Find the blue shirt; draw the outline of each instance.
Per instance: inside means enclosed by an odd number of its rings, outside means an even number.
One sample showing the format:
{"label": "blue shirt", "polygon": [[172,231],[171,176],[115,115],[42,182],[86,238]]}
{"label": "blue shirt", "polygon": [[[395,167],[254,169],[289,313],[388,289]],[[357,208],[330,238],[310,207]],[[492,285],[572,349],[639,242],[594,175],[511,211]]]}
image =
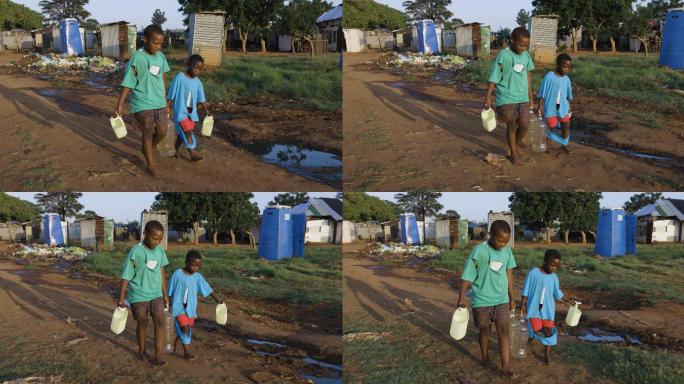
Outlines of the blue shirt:
{"label": "blue shirt", "polygon": [[[555,300],[560,300],[563,296],[563,292],[560,290],[558,277],[555,273],[549,274],[542,272],[539,268],[535,267],[527,274],[522,291],[522,296],[527,297],[526,318],[539,318],[543,320],[554,320],[555,314]],[[539,307],[543,302],[543,306],[540,312]]]}
{"label": "blue shirt", "polygon": [[[556,116],[562,118],[568,115],[570,108],[569,100],[572,100],[571,79],[567,76],[559,76],[554,72],[549,72],[543,79],[537,96],[544,99],[544,118],[552,117]],[[555,106],[560,103],[560,110]]]}
{"label": "blue shirt", "polygon": [[197,318],[197,295],[198,293],[205,297],[211,294],[213,290],[199,272],[194,273],[191,275],[186,274],[182,269],[177,269],[171,277],[167,288],[172,308],[172,315],[176,317],[181,314],[185,313],[188,318]]}
{"label": "blue shirt", "polygon": [[[185,72],[181,72],[175,76],[169,88],[167,99],[171,101],[173,106],[174,122],[180,122],[187,117],[196,122],[200,121],[197,111],[197,103],[202,103],[206,102],[205,96],[202,83],[197,76],[193,80],[187,76]],[[187,112],[188,102],[188,98],[190,98],[189,104],[192,109],[191,113]]]}

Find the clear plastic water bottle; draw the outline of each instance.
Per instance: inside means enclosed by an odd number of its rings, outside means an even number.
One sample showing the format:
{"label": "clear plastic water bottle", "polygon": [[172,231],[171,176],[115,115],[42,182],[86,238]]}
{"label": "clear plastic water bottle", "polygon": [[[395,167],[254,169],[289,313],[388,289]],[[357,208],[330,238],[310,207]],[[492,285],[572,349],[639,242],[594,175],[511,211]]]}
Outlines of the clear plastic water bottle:
{"label": "clear plastic water bottle", "polygon": [[163,352],[169,354],[173,352],[175,337],[174,321],[173,316],[171,312],[168,308],[164,308],[164,317],[163,321],[164,325],[164,335]]}
{"label": "clear plastic water bottle", "polygon": [[548,128],[544,119],[540,119],[537,115],[535,111],[530,110],[530,121],[528,133],[529,141],[532,151],[538,153],[542,152],[546,152],[547,148],[547,137]]}
{"label": "clear plastic water bottle", "polygon": [[[548,147],[547,144],[548,127],[545,119],[541,118],[539,121],[539,134],[537,147],[535,152],[546,152]],[[534,146],[533,149],[534,151]]]}
{"label": "clear plastic water bottle", "polygon": [[514,313],[515,312],[511,312],[510,317],[511,350],[511,354],[513,358],[520,359],[524,358],[526,355],[526,345],[528,337],[528,333],[526,323],[524,319],[517,319]]}
{"label": "clear plastic water bottle", "polygon": [[158,148],[161,155],[166,157],[170,157],[174,156],[176,152],[175,147],[176,137],[176,133],[174,124],[171,118],[167,118],[167,126],[166,135],[163,140],[159,143]]}

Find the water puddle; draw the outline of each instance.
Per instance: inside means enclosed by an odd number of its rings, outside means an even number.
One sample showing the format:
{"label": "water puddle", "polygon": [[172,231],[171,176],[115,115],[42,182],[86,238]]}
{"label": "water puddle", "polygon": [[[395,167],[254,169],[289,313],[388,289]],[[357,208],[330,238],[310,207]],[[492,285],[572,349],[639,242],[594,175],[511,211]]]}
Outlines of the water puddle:
{"label": "water puddle", "polygon": [[582,131],[576,131],[572,134],[575,138],[573,141],[590,147],[607,151],[613,153],[638,159],[651,161],[657,163],[658,165],[670,168],[674,167],[681,168],[682,164],[681,160],[670,157],[635,151],[623,148],[616,145],[606,144],[597,142],[602,140],[591,133]]}
{"label": "water puddle", "polygon": [[262,340],[254,339],[248,339],[247,342],[248,344],[257,345],[262,345],[280,348],[284,348],[287,346],[285,345],[277,343]]}
{"label": "water puddle", "polygon": [[25,270],[13,270],[15,271],[10,271],[11,274],[18,275],[25,275],[29,273],[29,271]]}
{"label": "water puddle", "polygon": [[256,142],[252,144],[241,145],[241,147],[260,157],[262,161],[279,166],[297,175],[341,189],[342,183],[342,160],[340,156],[331,153],[305,148],[292,144],[281,144],[269,142]]}
{"label": "water puddle", "polygon": [[89,88],[94,89],[102,90],[106,90],[110,89],[110,85],[108,84],[108,80],[106,76],[100,74],[88,73],[82,83]]}
{"label": "water puddle", "polygon": [[314,376],[306,375],[302,375],[303,378],[311,381],[316,384],[342,384],[343,380],[340,378],[322,378]]}
{"label": "water puddle", "polygon": [[620,334],[604,331],[597,328],[592,328],[587,334],[582,336],[578,336],[578,339],[589,342],[606,343],[627,343],[631,345],[636,344],[642,344],[638,339],[627,334]]}
{"label": "water puddle", "polygon": [[42,96],[46,97],[50,97],[52,98],[57,97],[59,93],[57,90],[53,89],[37,89],[36,92],[37,93]]}

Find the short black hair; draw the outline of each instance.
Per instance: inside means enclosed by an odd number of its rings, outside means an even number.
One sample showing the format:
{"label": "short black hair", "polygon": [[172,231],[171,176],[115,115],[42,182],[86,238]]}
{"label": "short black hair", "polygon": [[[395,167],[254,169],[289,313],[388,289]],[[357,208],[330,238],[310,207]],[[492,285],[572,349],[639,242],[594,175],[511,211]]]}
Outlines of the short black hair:
{"label": "short black hair", "polygon": [[530,33],[526,28],[522,27],[517,27],[512,31],[511,36],[513,40],[518,39],[516,38],[520,37],[530,38]]}
{"label": "short black hair", "polygon": [[202,56],[198,54],[194,54],[190,56],[188,60],[188,66],[191,67],[192,67],[195,62],[200,62],[204,63],[204,60]]}
{"label": "short black hair", "polygon": [[552,249],[545,251],[544,260],[544,264],[548,263],[553,260],[556,259],[560,260],[561,259],[561,255],[560,254],[557,250]]}
{"label": "short black hair", "polygon": [[163,36],[165,34],[160,26],[155,24],[152,24],[147,26],[144,30],[144,36],[148,38],[149,38],[154,34],[159,34]]}
{"label": "short black hair", "polygon": [[145,224],[144,231],[149,234],[153,231],[157,231],[164,232],[164,228],[162,224],[158,221],[154,220],[150,220]]}
{"label": "short black hair", "polygon": [[191,263],[193,260],[198,259],[202,259],[202,256],[200,252],[196,250],[191,250],[187,252],[185,260],[186,264]]}
{"label": "short black hair", "polygon": [[496,220],[491,224],[490,231],[490,232],[495,234],[498,233],[503,233],[510,234],[511,230],[510,226],[507,221],[501,220]]}
{"label": "short black hair", "polygon": [[561,67],[562,64],[567,61],[572,62],[572,58],[568,54],[564,53],[562,53],[557,56],[556,63],[557,67]]}

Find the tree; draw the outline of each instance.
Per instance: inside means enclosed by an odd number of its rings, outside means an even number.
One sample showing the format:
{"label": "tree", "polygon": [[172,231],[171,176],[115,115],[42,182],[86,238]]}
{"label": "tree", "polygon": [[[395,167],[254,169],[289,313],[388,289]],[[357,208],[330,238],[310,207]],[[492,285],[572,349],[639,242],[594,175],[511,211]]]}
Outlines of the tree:
{"label": "tree", "polygon": [[82,213],[78,213],[75,217],[80,218],[88,218],[100,216],[94,211],[92,210],[87,210]]}
{"label": "tree", "polygon": [[516,22],[520,27],[527,28],[528,24],[530,20],[530,13],[529,13],[524,9],[520,9],[520,10],[517,15]]}
{"label": "tree", "polygon": [[255,243],[251,229],[257,225],[260,217],[260,212],[256,203],[249,200],[254,196],[250,193],[232,193],[232,204],[226,209],[229,213],[227,224],[228,229],[229,228],[233,244],[235,244],[235,230],[244,231],[250,237],[250,244],[254,249]]}
{"label": "tree", "polygon": [[28,31],[39,28],[42,24],[42,18],[41,14],[32,10],[26,6],[14,3],[8,0],[0,0],[0,30],[24,29]]}
{"label": "tree", "polygon": [[455,27],[465,24],[465,23],[462,19],[458,18],[454,18],[444,23],[444,28],[448,30],[454,29]]}
{"label": "tree", "polygon": [[627,20],[632,12],[632,4],[635,0],[613,0],[612,9],[612,17],[608,18],[605,27],[605,32],[610,39],[612,52],[616,52],[616,38],[624,34],[625,28],[625,20]]}
{"label": "tree", "polygon": [[373,0],[344,0],[344,24],[345,28],[357,28],[367,30],[383,29],[396,30],[405,27],[407,22],[407,16],[402,12],[386,5],[377,3]]}
{"label": "tree", "polygon": [[613,6],[623,3],[619,0],[588,0],[584,2],[584,8],[586,11],[582,13],[582,24],[586,26],[587,31],[592,42],[593,51],[594,53],[598,52],[597,48],[598,38],[599,34],[605,29],[613,16]]}
{"label": "tree", "polygon": [[514,192],[509,198],[509,207],[521,225],[531,229],[537,230],[546,229],[546,242],[551,243],[551,229],[557,227],[563,207],[562,194],[553,192],[545,192],[541,193],[533,192]]}
{"label": "tree", "polygon": [[497,46],[502,48],[506,47],[511,44],[510,43],[511,34],[512,32],[510,28],[501,28],[496,32],[495,33]]}
{"label": "tree", "polygon": [[573,43],[573,52],[577,52],[577,44],[579,37],[580,29],[582,26],[583,16],[586,10],[583,0],[533,0],[532,4],[534,8],[532,12],[532,16],[541,15],[554,14],[558,16],[558,38],[563,38],[567,36],[571,36]]}
{"label": "tree", "polygon": [[406,0],[402,4],[410,18],[415,21],[427,19],[435,21],[437,23],[443,23],[453,16],[453,13],[446,8],[451,4],[451,0]]}
{"label": "tree", "polygon": [[82,197],[82,193],[78,192],[48,192],[46,193],[38,193],[34,197],[43,213],[55,213],[59,214],[62,221],[65,221],[67,217],[75,217],[83,209],[83,205],[78,202],[78,199]]}
{"label": "tree", "polygon": [[343,215],[345,219],[355,222],[363,222],[372,221],[385,222],[395,218],[400,214],[395,209],[395,204],[367,194],[363,192],[348,192],[344,194]]}
{"label": "tree", "polygon": [[222,193],[203,193],[205,202],[206,228],[213,236],[213,241],[214,245],[218,245],[218,233],[222,230],[229,230],[231,237],[231,243],[235,245],[235,235],[234,230],[249,230],[255,225],[259,217],[259,210],[255,203],[249,201],[254,195],[250,193],[228,192]]}
{"label": "tree", "polygon": [[32,203],[9,195],[3,192],[0,192],[0,222],[12,221],[25,222],[32,220],[38,217],[40,213],[38,207]]}
{"label": "tree", "polygon": [[206,219],[205,209],[207,202],[203,193],[185,193],[163,192],[155,195],[155,201],[152,205],[152,210],[164,210],[168,212],[169,225],[177,229],[182,230],[193,229],[194,244],[198,244],[198,234],[201,222]]}
{"label": "tree", "polygon": [[316,32],[316,19],[321,15],[332,8],[332,4],[321,0],[290,0],[286,6],[280,8],[279,14],[277,18],[276,29],[280,34],[284,34],[292,36],[292,53],[295,54],[294,42],[294,38],[301,38],[310,43],[311,51],[311,56],[314,56],[313,37]]}
{"label": "tree", "polygon": [[131,233],[133,235],[134,239],[138,240],[139,238],[139,234],[141,233],[140,229],[140,222],[136,220],[132,220],[134,221],[128,221],[126,225],[127,232],[128,238],[127,240],[130,240]]}
{"label": "tree", "polygon": [[[654,18],[654,10],[646,6],[637,5],[636,10],[633,12],[627,15],[625,26],[625,32],[632,38],[639,40],[644,46],[646,55],[648,56],[648,35],[652,32],[648,22]],[[638,53],[638,49],[637,51],[634,53]]]}
{"label": "tree", "polygon": [[413,212],[419,220],[422,219],[423,223],[423,232],[425,235],[426,219],[430,216],[435,216],[443,207],[437,200],[442,196],[441,192],[425,191],[414,191],[412,192],[408,192],[395,194],[395,199],[402,207],[404,211]]}
{"label": "tree", "polygon": [[632,214],[639,210],[647,205],[655,203],[658,200],[664,198],[662,192],[649,192],[645,193],[636,194],[630,197],[629,201],[625,202],[623,208],[627,214]]}
{"label": "tree", "polygon": [[586,232],[594,233],[597,221],[597,217],[600,206],[599,202],[602,196],[601,192],[592,192],[588,193],[582,192],[575,192],[571,193],[560,193],[562,201],[561,210],[559,215],[560,229],[564,234],[564,240],[566,244],[569,242],[569,231],[580,231],[582,235],[582,244],[586,243]]}
{"label": "tree", "polygon": [[90,18],[86,20],[85,21],[82,26],[83,27],[87,30],[91,31],[95,31],[98,30],[100,22],[99,24],[98,20],[91,18]]}
{"label": "tree", "polygon": [[167,20],[165,16],[165,12],[161,11],[160,9],[156,9],[153,14],[151,20],[151,24],[157,25],[161,27]]}
{"label": "tree", "polygon": [[684,6],[684,0],[652,0],[645,6],[650,9],[654,19],[658,20],[662,20],[666,15],[669,9],[678,8]]}
{"label": "tree", "polygon": [[76,18],[81,23],[85,21],[90,16],[90,12],[85,10],[85,6],[88,4],[89,0],[42,0],[38,3],[42,10],[44,17],[47,22],[57,22],[66,18]]}
{"label": "tree", "polygon": [[284,205],[293,207],[300,204],[307,202],[310,198],[306,192],[294,192],[292,193],[285,193],[279,194],[273,198],[275,200],[269,202],[269,205]]}

